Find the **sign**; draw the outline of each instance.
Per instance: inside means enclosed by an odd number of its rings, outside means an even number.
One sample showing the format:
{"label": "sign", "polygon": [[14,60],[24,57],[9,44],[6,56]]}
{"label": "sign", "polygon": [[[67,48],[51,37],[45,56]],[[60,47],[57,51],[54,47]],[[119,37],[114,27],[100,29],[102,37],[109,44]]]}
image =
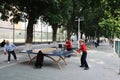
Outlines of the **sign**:
{"label": "sign", "polygon": [[80,21],[84,21],[84,17],[82,17],[84,16],[80,17]]}

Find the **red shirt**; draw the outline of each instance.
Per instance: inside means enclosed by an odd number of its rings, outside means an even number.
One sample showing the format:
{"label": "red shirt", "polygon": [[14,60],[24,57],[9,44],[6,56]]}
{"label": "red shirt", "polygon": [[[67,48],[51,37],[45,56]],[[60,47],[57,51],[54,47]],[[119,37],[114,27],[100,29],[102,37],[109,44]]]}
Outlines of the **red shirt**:
{"label": "red shirt", "polygon": [[72,45],[70,41],[68,39],[66,42],[66,47],[68,48],[72,48]]}
{"label": "red shirt", "polygon": [[77,50],[77,52],[82,52],[80,51],[85,52],[86,52],[86,45],[84,43],[80,45],[80,49]]}

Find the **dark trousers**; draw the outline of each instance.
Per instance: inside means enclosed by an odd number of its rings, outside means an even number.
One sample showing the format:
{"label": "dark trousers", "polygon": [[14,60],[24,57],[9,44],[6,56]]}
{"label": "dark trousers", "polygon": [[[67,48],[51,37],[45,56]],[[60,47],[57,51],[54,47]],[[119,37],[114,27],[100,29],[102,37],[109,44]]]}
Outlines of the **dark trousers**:
{"label": "dark trousers", "polygon": [[87,67],[85,68],[89,67],[86,60],[87,56],[87,52],[83,52],[81,58],[81,65]]}
{"label": "dark trousers", "polygon": [[67,52],[68,51],[74,50],[71,48],[67,48]]}
{"label": "dark trousers", "polygon": [[8,61],[10,61],[11,55],[11,53],[16,61],[17,58],[14,50],[12,51],[8,51]]}

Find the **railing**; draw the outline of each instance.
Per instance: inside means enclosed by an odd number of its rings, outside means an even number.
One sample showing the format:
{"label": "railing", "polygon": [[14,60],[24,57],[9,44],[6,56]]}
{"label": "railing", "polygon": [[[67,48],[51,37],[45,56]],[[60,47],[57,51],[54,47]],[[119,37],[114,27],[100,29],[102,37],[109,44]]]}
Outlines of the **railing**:
{"label": "railing", "polygon": [[[26,35],[26,31],[24,30],[18,29],[8,28],[0,27],[0,42],[1,42],[5,39],[6,41],[6,39],[10,41],[10,42],[17,43],[25,43]],[[33,31],[33,42],[51,42],[52,40],[52,32],[37,31]],[[61,32],[57,33],[57,41],[65,41],[66,38],[66,34],[60,33]]]}

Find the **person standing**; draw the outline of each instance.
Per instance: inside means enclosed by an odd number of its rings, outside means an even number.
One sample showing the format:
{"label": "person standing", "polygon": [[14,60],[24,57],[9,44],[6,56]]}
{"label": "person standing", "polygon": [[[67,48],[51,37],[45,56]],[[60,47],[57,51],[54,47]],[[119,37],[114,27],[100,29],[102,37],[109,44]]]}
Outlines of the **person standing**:
{"label": "person standing", "polygon": [[14,50],[16,47],[15,45],[11,43],[7,40],[6,39],[6,43],[4,47],[4,54],[8,53],[8,63],[10,63],[11,53],[16,61],[17,60],[18,60],[16,56],[16,54]]}
{"label": "person standing", "polygon": [[89,68],[87,61],[86,62],[87,55],[86,44],[85,46],[84,40],[80,40],[80,48],[76,51],[80,53],[81,51],[82,53],[81,59],[81,63],[80,67],[85,67],[84,70],[88,70]]}
{"label": "person standing", "polygon": [[73,49],[72,44],[69,39],[67,39],[65,45],[67,51],[71,51]]}
{"label": "person standing", "polygon": [[4,47],[5,43],[5,41],[4,39],[1,43],[1,47]]}

